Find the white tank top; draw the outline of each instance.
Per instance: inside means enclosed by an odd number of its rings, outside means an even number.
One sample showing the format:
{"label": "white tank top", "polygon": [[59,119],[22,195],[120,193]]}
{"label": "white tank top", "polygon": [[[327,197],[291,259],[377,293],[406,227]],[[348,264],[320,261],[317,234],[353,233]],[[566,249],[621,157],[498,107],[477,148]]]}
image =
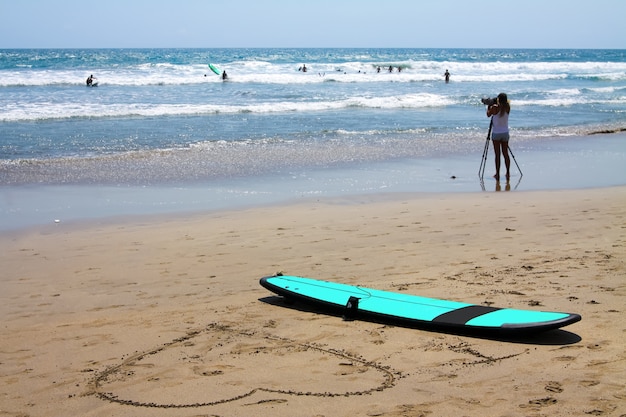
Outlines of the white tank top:
{"label": "white tank top", "polygon": [[503,133],[509,133],[508,125],[509,113],[504,112],[502,115],[499,113],[493,116],[492,119],[493,121],[492,132],[496,134]]}

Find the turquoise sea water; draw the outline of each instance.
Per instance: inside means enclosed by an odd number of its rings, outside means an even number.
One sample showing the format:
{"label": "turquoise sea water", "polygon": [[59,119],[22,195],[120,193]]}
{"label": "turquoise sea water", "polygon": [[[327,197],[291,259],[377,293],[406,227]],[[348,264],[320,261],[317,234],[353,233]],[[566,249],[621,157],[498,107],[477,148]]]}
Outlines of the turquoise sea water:
{"label": "turquoise sea water", "polygon": [[[514,168],[513,189],[519,190],[623,184],[626,146],[623,136],[592,133],[626,129],[626,50],[358,49],[95,49],[91,50],[47,49],[43,50],[0,50],[0,213],[4,219],[0,229],[46,221],[53,217],[75,218],[116,214],[221,208],[296,197],[354,194],[387,191],[478,191],[495,188],[495,184],[478,182],[476,173],[481,162],[489,122],[480,99],[506,92],[511,100],[511,146],[524,179]],[[208,69],[209,62],[228,73],[226,82]],[[92,73],[98,80],[98,87],[87,88],[84,80]],[[443,82],[445,69],[452,73],[450,83]],[[490,153],[486,172],[491,174],[493,162]]]}

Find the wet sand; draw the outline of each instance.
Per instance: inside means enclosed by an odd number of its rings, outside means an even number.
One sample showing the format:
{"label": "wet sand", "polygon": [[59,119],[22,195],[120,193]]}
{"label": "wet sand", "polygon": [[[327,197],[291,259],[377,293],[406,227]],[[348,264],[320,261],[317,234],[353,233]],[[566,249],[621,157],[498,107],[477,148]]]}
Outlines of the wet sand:
{"label": "wet sand", "polygon": [[[183,179],[179,182],[160,182],[156,180],[112,184],[87,181],[67,181],[55,182],[49,172],[37,170],[32,182],[12,183],[11,178],[35,173],[19,164],[0,165],[0,233],[60,221],[64,222],[120,216],[168,214],[228,210],[264,205],[278,205],[315,198],[330,199],[380,193],[447,193],[513,191],[539,191],[626,186],[626,131],[609,134],[543,139],[512,144],[511,179],[509,186],[494,181],[494,153],[490,146],[484,161],[482,157],[485,142],[481,142],[475,151],[464,154],[447,154],[429,158],[360,162],[353,164],[317,167],[305,166],[283,166],[279,160],[271,165],[274,171],[240,176],[227,175],[223,178]],[[79,172],[95,173],[108,170],[93,161],[93,165],[84,166]],[[155,172],[144,172],[140,169],[142,175],[159,177]],[[129,162],[128,169],[136,173],[138,167]],[[68,167],[60,165],[59,174],[64,175]],[[484,182],[478,175],[484,163]],[[195,175],[193,168],[180,171]]]}
{"label": "wet sand", "polygon": [[[600,189],[498,193],[398,194],[338,198],[186,216],[147,216],[104,222],[50,224],[0,236],[0,316],[0,416],[253,416],[463,416],[626,415],[626,321],[626,186]],[[455,335],[361,321],[347,321],[297,305],[288,305],[259,285],[259,277],[280,272],[376,288],[487,305],[579,313],[583,321],[560,330],[513,340]]]}

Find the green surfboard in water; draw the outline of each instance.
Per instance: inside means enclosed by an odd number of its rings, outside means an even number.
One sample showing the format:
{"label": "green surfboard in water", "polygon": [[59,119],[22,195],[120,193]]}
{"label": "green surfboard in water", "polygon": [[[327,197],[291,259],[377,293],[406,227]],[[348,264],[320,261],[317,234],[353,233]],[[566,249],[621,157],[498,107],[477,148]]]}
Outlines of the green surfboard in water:
{"label": "green surfboard in water", "polygon": [[260,278],[260,285],[290,301],[298,301],[338,311],[343,311],[344,317],[370,319],[375,321],[394,322],[412,327],[455,332],[506,334],[510,335],[539,332],[556,329],[580,321],[582,317],[577,314],[491,307],[460,302],[429,298],[350,285],[294,276],[279,275]]}
{"label": "green surfboard in water", "polygon": [[221,73],[219,69],[215,66],[213,64],[209,63],[208,65],[209,67],[215,74],[220,75]]}

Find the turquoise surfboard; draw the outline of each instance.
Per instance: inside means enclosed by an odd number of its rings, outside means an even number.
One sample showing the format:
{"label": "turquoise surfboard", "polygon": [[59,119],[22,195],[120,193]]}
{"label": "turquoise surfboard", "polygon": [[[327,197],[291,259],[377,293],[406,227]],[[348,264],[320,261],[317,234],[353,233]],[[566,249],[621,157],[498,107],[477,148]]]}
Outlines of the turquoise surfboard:
{"label": "turquoise surfboard", "polygon": [[213,64],[209,63],[208,65],[209,67],[215,74],[220,75],[221,73],[219,69],[215,66]]}
{"label": "turquoise surfboard", "polygon": [[263,287],[291,301],[298,301],[343,312],[345,317],[371,319],[378,321],[390,321],[413,327],[464,332],[481,332],[506,334],[533,333],[555,329],[580,321],[582,317],[578,314],[491,307],[460,302],[429,298],[413,295],[379,290],[363,287],[294,276],[279,275],[260,278],[260,283]]}

